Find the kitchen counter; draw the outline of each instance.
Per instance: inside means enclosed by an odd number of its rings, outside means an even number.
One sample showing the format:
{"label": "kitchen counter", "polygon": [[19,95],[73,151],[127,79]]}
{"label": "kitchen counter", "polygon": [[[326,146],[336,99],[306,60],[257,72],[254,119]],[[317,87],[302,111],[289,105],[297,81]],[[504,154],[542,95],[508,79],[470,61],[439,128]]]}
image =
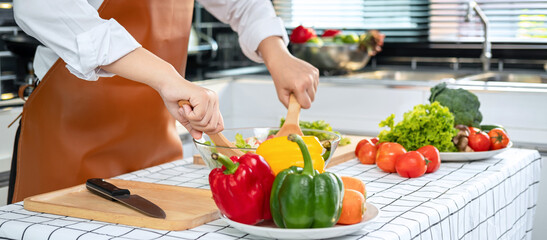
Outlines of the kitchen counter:
{"label": "kitchen counter", "polygon": [[[516,239],[531,238],[534,214],[536,207],[541,166],[540,156],[536,150],[510,149],[487,160],[471,162],[444,162],[437,172],[413,179],[402,178],[396,174],[389,174],[381,171],[374,165],[362,165],[356,158],[329,169],[337,174],[358,177],[366,183],[368,195],[368,201],[378,207],[381,211],[377,219],[364,226],[362,230],[348,235],[346,239],[463,239]],[[0,237],[16,239],[263,239],[234,229],[220,219],[195,228],[183,231],[163,231],[35,212],[26,211],[21,202],[0,207]],[[205,166],[191,164],[191,158],[177,161],[122,175],[117,178],[123,179],[197,188],[209,189],[207,178],[209,171]]]}

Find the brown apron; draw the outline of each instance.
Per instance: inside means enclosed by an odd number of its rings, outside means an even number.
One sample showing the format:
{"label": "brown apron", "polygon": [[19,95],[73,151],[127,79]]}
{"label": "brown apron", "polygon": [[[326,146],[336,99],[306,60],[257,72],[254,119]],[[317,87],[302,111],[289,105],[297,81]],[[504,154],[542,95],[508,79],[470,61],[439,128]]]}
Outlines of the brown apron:
{"label": "brown apron", "polygon": [[[174,118],[169,114],[159,94],[149,86],[119,77],[101,78],[97,81],[88,81],[79,79],[70,73],[62,60],[58,60],[44,77],[25,104],[21,124],[20,137],[17,148],[17,163],[13,202],[19,201],[30,196],[83,183],[91,177],[107,178],[182,158],[182,145],[176,131]],[[193,0],[105,0],[98,11],[103,19],[115,18],[145,48],[170,63],[183,74],[185,69],[188,39],[192,20]]]}

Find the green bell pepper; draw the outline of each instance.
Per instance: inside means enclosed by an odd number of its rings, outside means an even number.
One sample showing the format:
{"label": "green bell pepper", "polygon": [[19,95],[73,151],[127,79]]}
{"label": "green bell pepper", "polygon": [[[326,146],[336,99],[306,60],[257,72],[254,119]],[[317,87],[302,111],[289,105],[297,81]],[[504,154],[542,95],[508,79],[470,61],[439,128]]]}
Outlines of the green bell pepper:
{"label": "green bell pepper", "polygon": [[272,216],[275,224],[281,228],[317,228],[330,227],[336,224],[340,216],[341,212],[344,189],[342,180],[335,174],[330,172],[325,172],[321,174],[313,169],[312,161],[306,145],[300,136],[292,133],[287,139],[297,143],[302,152],[304,161],[304,168],[293,166],[278,173],[273,183],[270,204]]}

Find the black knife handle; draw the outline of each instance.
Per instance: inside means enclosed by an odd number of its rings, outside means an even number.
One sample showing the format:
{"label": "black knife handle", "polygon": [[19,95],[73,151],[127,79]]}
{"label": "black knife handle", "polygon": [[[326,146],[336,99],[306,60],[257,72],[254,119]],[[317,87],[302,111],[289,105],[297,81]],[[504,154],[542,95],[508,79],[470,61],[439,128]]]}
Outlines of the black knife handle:
{"label": "black knife handle", "polygon": [[88,190],[93,191],[99,191],[103,194],[107,195],[108,196],[113,196],[130,195],[130,191],[127,189],[121,189],[112,184],[107,182],[100,178],[91,178],[93,179],[88,179],[86,182],[86,186]]}

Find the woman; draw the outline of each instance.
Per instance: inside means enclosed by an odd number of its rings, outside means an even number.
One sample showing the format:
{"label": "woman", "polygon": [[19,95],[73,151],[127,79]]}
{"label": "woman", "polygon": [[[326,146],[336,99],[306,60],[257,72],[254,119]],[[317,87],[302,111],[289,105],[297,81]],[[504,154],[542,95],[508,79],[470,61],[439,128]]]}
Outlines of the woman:
{"label": "woman", "polygon": [[[20,201],[26,197],[83,183],[87,178],[96,177],[106,178],[182,158],[182,147],[173,120],[179,120],[194,138],[200,138],[202,133],[216,133],[224,129],[216,93],[185,80],[183,75],[185,67],[188,38],[192,18],[193,0],[14,0],[14,12],[17,23],[26,33],[36,38],[47,47],[38,48],[35,59],[35,72],[41,81],[26,102],[15,144],[8,201]],[[309,108],[314,98],[318,83],[318,71],[312,66],[291,56],[286,48],[287,37],[281,21],[275,15],[270,0],[230,0],[224,1],[200,0],[201,4],[220,20],[228,23],[239,34],[241,47],[246,55],[257,62],[264,61],[272,76],[279,100],[287,107],[290,93],[294,93],[303,108]],[[188,99],[193,107],[178,108],[177,101]]]}

